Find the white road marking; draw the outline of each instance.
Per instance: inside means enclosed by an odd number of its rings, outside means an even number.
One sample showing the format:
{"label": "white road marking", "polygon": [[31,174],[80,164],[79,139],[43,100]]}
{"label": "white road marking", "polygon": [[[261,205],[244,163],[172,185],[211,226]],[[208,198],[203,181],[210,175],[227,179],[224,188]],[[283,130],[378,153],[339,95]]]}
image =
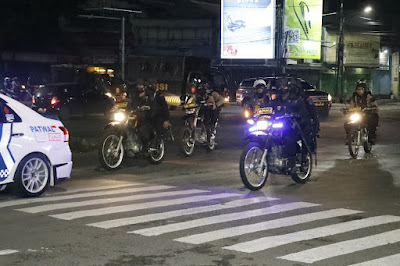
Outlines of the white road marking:
{"label": "white road marking", "polygon": [[[152,208],[170,206],[184,204],[188,203],[205,201],[230,197],[238,196],[241,194],[227,193],[219,193],[221,194],[206,195],[189,197],[176,199],[164,200],[134,204],[125,205],[114,207],[109,207],[89,210],[85,210],[65,213],[54,215],[49,215],[52,217],[64,220],[72,220],[85,217],[98,216],[109,214],[119,213]],[[185,194],[189,194],[200,193],[205,192],[202,190],[189,190],[185,191],[181,191],[181,195]]]}
{"label": "white road marking", "polygon": [[319,204],[316,204],[304,202],[293,202],[295,203],[280,204],[265,208],[233,213],[219,215],[177,223],[170,224],[149,228],[147,228],[129,232],[127,233],[133,233],[148,236],[153,236],[160,235],[166,233],[179,231],[202,226],[244,219],[255,217],[262,215],[272,214],[277,213],[304,208],[319,206]]}
{"label": "white road marking", "polygon": [[262,231],[292,226],[299,224],[320,220],[332,218],[340,216],[350,215],[363,212],[361,211],[352,210],[344,209],[332,209],[334,210],[323,211],[299,215],[283,218],[247,225],[238,226],[219,230],[211,231],[204,233],[197,234],[175,239],[176,241],[181,242],[193,244],[200,244],[236,236]]}
{"label": "white road marking", "polygon": [[[164,190],[170,188],[167,186],[159,185],[161,186],[143,187],[132,189],[132,192],[154,191],[154,193],[142,194],[138,194],[129,196],[117,197],[102,199],[97,199],[81,201],[77,202],[57,203],[38,206],[19,209],[16,210],[29,213],[37,213],[56,210],[68,208],[80,207],[94,205],[105,204],[126,201],[157,198],[178,195],[183,192],[179,191],[172,191],[160,192],[157,190]],[[202,192],[207,192],[206,190]]]}
{"label": "white road marking", "polygon": [[400,258],[400,254],[396,254],[396,255],[389,256],[361,263],[350,265],[351,266],[383,266],[381,265],[388,266],[399,266]]}
{"label": "white road marking", "polygon": [[238,251],[247,253],[251,253],[268,249],[292,243],[319,238],[352,231],[355,230],[380,225],[389,223],[400,222],[400,217],[394,216],[376,216],[378,217],[373,217],[330,225],[307,230],[281,235],[265,237],[254,240],[236,244],[231,246],[223,247],[225,249]]}
{"label": "white road marking", "polygon": [[[400,229],[392,231],[383,233],[369,236],[361,238],[331,244],[316,248],[314,248],[304,251],[295,253],[280,257],[279,258],[287,260],[292,261],[307,263],[311,263],[331,258],[338,256],[349,254],[359,251],[377,247],[395,243],[400,242]],[[399,258],[392,257],[386,260],[393,263],[395,258],[397,263],[396,265],[400,265]],[[387,266],[387,263],[383,262],[379,264],[371,264],[374,265],[383,265]]]}
{"label": "white road marking", "polygon": [[111,220],[88,224],[90,226],[106,229],[119,227],[152,221],[163,220],[175,217],[179,217],[181,216],[195,214],[227,209],[250,205],[250,204],[254,204],[271,201],[278,200],[278,198],[264,197],[256,197],[254,198],[249,198],[231,201],[223,204],[217,204],[206,206],[196,207],[173,211],[165,212],[125,218]]}
{"label": "white road marking", "polygon": [[[126,188],[126,189],[106,191],[88,192],[87,193],[73,194],[61,196],[52,196],[37,198],[28,199],[14,200],[1,203],[0,204],[0,208],[21,205],[33,203],[57,201],[73,199],[89,197],[101,196],[105,196],[117,194],[129,193],[133,192],[137,189],[135,188]],[[136,183],[131,185],[129,186],[134,186],[145,185],[140,183]],[[173,188],[175,187],[169,186],[166,188]],[[95,190],[100,190],[100,188],[99,188]]]}
{"label": "white road marking", "polygon": [[5,250],[0,250],[0,256],[12,254],[20,252],[17,250],[7,249]]}

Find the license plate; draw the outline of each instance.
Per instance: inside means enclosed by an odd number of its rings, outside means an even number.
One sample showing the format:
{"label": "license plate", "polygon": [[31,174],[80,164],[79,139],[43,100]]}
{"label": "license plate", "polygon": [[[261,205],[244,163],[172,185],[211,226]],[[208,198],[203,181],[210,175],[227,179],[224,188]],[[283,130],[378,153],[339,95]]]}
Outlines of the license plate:
{"label": "license plate", "polygon": [[318,102],[313,104],[316,106],[324,106],[324,103],[322,102]]}
{"label": "license plate", "polygon": [[184,110],[186,111],[186,114],[194,114],[196,110],[195,108],[190,108],[192,109],[188,109]]}
{"label": "license plate", "polygon": [[128,102],[122,102],[115,105],[115,106],[119,108],[123,107],[127,107]]}
{"label": "license plate", "polygon": [[265,108],[261,108],[256,112],[259,114],[272,114],[273,112],[273,108],[271,107],[267,107]]}
{"label": "license plate", "polygon": [[39,108],[38,111],[40,113],[44,113],[48,110],[45,108]]}
{"label": "license plate", "polygon": [[352,107],[354,108],[349,108],[349,111],[352,112],[361,111],[361,107]]}

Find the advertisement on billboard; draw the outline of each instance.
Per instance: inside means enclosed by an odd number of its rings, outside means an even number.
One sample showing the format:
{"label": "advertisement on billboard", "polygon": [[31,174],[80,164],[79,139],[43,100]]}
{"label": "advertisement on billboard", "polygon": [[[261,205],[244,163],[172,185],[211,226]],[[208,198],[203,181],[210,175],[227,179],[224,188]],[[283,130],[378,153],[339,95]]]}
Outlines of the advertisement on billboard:
{"label": "advertisement on billboard", "polygon": [[274,49],[275,45],[274,35],[275,37],[275,0],[222,0],[221,5],[221,58],[226,59],[273,59],[275,55]]}
{"label": "advertisement on billboard", "polygon": [[[380,36],[368,35],[353,32],[351,33],[344,33],[344,65],[350,67],[379,67]],[[325,48],[325,62],[332,64],[336,64],[336,52],[337,45],[330,45]],[[337,42],[337,32],[327,32],[325,39],[327,44],[333,44]]]}
{"label": "advertisement on billboard", "polygon": [[286,42],[288,50],[286,57],[293,59],[309,59],[320,60],[321,56],[321,45],[322,23],[323,0],[285,0],[285,22],[284,26]]}

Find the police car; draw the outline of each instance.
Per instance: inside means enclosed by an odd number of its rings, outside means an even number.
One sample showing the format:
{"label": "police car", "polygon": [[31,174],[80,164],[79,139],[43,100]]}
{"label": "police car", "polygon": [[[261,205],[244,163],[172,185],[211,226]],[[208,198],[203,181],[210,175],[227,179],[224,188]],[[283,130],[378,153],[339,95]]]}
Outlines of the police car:
{"label": "police car", "polygon": [[0,93],[0,190],[5,188],[6,184],[14,183],[16,191],[20,194],[26,196],[38,196],[42,194],[48,186],[54,186],[57,180],[69,178],[71,173],[72,165],[68,131],[59,120],[47,118],[24,105]]}

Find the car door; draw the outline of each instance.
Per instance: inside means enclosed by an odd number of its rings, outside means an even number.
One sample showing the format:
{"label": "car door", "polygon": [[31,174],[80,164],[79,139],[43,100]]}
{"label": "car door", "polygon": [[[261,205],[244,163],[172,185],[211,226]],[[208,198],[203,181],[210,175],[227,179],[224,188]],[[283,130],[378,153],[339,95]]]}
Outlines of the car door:
{"label": "car door", "polygon": [[[12,171],[15,164],[15,155],[11,151],[11,146],[15,144],[14,138],[18,138],[23,136],[23,132],[19,132],[19,127],[16,131],[14,128],[14,123],[20,123],[21,119],[9,105],[2,99],[0,99],[0,155],[0,183],[8,183],[8,179],[12,179],[12,177],[8,175]],[[11,143],[13,139],[13,144]]]}

